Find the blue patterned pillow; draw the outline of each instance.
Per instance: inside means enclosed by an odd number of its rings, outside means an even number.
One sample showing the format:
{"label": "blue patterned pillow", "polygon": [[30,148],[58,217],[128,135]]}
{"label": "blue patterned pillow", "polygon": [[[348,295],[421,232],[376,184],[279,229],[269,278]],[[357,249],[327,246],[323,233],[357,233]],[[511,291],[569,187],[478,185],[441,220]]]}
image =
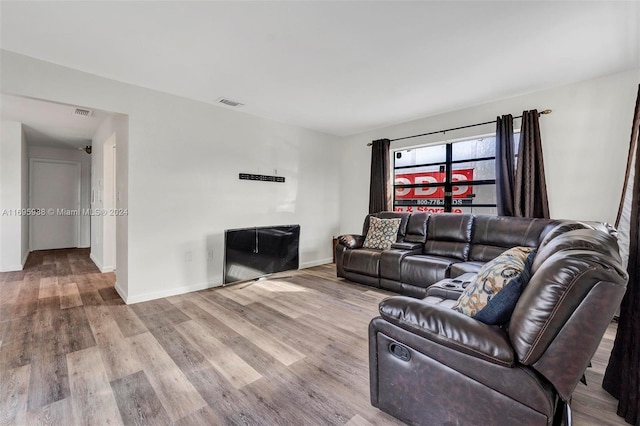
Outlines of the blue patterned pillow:
{"label": "blue patterned pillow", "polygon": [[363,248],[368,248],[384,250],[390,249],[392,244],[396,242],[398,230],[401,222],[401,218],[387,219],[381,219],[374,217],[370,217],[369,228],[365,240],[363,244]]}
{"label": "blue patterned pillow", "polygon": [[529,247],[514,247],[504,252],[494,259],[486,263],[478,272],[474,279],[463,292],[456,303],[452,308],[466,315],[473,317],[486,306],[489,301],[513,279],[521,274],[524,268],[526,258],[533,249]]}
{"label": "blue patterned pillow", "polygon": [[501,325],[507,323],[510,319],[520,295],[528,283],[531,277],[531,269],[537,250],[533,250],[527,257],[525,263],[522,273],[507,283],[494,297],[490,298],[486,306],[479,311],[474,317],[477,320],[490,325]]}

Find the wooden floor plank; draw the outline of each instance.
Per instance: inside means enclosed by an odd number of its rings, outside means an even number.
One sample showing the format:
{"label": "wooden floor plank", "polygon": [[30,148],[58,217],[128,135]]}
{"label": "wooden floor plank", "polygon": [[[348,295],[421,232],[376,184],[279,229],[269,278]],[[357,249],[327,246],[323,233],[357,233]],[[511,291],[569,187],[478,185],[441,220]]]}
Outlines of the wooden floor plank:
{"label": "wooden floor plank", "polygon": [[162,348],[184,374],[195,371],[195,372],[206,369],[211,368],[211,365],[204,355],[199,352],[188,340],[173,327],[166,327],[162,328],[154,328],[151,332]]}
{"label": "wooden floor plank", "polygon": [[65,353],[73,352],[95,346],[95,339],[88,320],[84,306],[79,306],[66,309],[60,311],[62,332],[69,337],[67,341],[67,346]]}
{"label": "wooden floor plank", "polygon": [[355,416],[348,421],[345,425],[346,426],[371,426],[371,424],[367,420],[360,416],[360,415],[356,414]]}
{"label": "wooden floor plank", "polygon": [[274,425],[287,423],[278,423],[273,419],[280,418],[273,416],[275,408],[266,409],[260,404],[254,403],[255,395],[242,392],[247,388],[235,389],[214,367],[204,370],[188,372],[187,375],[190,381],[205,400],[210,408],[219,418],[221,422],[213,424],[230,425]]}
{"label": "wooden floor plank", "polygon": [[69,425],[79,424],[74,415],[70,397],[68,397],[44,406],[38,409],[28,412],[26,424],[29,425],[48,426]]}
{"label": "wooden floor plank", "polygon": [[208,406],[186,416],[174,423],[175,426],[205,426],[218,425],[223,424],[222,419]]}
{"label": "wooden floor plank", "polygon": [[230,348],[209,334],[206,329],[194,321],[189,321],[178,324],[174,327],[202,354],[235,388],[240,388],[263,377]]}
{"label": "wooden floor plank", "polygon": [[0,302],[3,305],[10,305],[15,304],[19,294],[22,283],[22,281],[9,281],[5,282],[1,282],[0,287],[0,291],[1,295]]}
{"label": "wooden floor plank", "polygon": [[61,284],[60,289],[60,308],[63,309],[80,306],[82,305],[82,301],[76,282],[68,282],[70,283]]}
{"label": "wooden floor plank", "polygon": [[[309,312],[308,309],[297,304],[290,302],[286,296],[291,288],[279,286],[279,282],[269,280],[268,282],[255,284],[255,285],[243,288],[239,288],[232,293],[237,297],[245,294],[252,294],[251,300],[255,303],[261,303],[269,306],[287,316],[294,319]],[[267,292],[263,289],[274,283],[277,286]],[[294,287],[303,291],[308,291],[301,287]],[[230,293],[222,293],[226,298]]]}
{"label": "wooden floor plank", "polygon": [[58,324],[60,320],[60,312],[59,297],[50,297],[48,298],[39,298],[38,303],[38,309],[34,316],[35,325],[34,326],[38,332],[52,331]]}
{"label": "wooden floor plank", "polygon": [[3,343],[0,347],[0,369],[4,370],[19,367],[31,363],[33,341],[35,337],[35,314],[30,316],[20,317],[4,322],[2,327],[3,333],[1,338]]}
{"label": "wooden floor plank", "polygon": [[38,297],[40,281],[41,276],[40,272],[27,272],[24,277],[12,314],[13,318],[21,317],[34,314],[37,310],[38,302]]}
{"label": "wooden floor plank", "polygon": [[135,373],[141,370],[142,367],[129,342],[122,335],[118,326],[111,313],[110,307],[106,306],[90,306],[84,308],[93,334],[96,342],[100,351],[102,361],[109,380],[112,381]]}
{"label": "wooden floor plank", "polygon": [[252,324],[243,317],[214,301],[209,297],[200,296],[202,297],[195,297],[190,300],[237,332],[253,342],[257,346],[273,356],[276,359],[285,365],[289,365],[303,358],[304,354],[289,346],[280,341],[276,338],[267,334],[262,330]]}
{"label": "wooden floor plank", "polygon": [[111,384],[123,421],[127,425],[167,425],[171,424],[171,420],[166,412],[143,371],[141,371],[111,382]]}
{"label": "wooden floor plank", "polygon": [[97,347],[92,347],[66,355],[69,373],[73,412],[77,421],[84,425],[119,425],[123,423],[120,413]]}
{"label": "wooden floor plank", "polygon": [[121,332],[124,337],[129,337],[149,331],[137,315],[133,311],[130,306],[124,305],[109,306],[115,320]]}
{"label": "wooden floor plank", "polygon": [[46,298],[58,297],[60,289],[58,283],[58,276],[53,276],[51,277],[45,277],[40,280],[39,289],[39,293],[38,297],[41,299]]}
{"label": "wooden floor plank", "polygon": [[25,365],[20,367],[6,370],[4,370],[0,376],[0,425],[17,425],[26,424],[27,403],[28,397],[28,390],[30,378],[30,365]]}
{"label": "wooden floor plank", "polygon": [[170,309],[152,314],[148,315],[143,315],[139,317],[141,321],[146,327],[149,330],[177,324],[191,320],[191,318],[180,310],[172,306]]}
{"label": "wooden floor plank", "polygon": [[34,355],[31,361],[31,371],[29,388],[28,407],[30,411],[35,410],[52,403],[61,400],[70,396],[68,375],[65,355],[54,353],[45,349],[39,349],[37,355]]}
{"label": "wooden floor plank", "polygon": [[[31,369],[28,405],[30,412],[44,406],[63,399],[69,397],[69,384],[65,354],[68,352],[70,346],[69,342],[75,338],[67,332],[58,303],[50,303],[46,305],[51,309],[51,325],[46,321],[36,322],[34,328],[34,337],[31,343]],[[50,316],[37,314],[36,316],[45,317]]]}
{"label": "wooden floor plank", "polygon": [[234,330],[229,327],[222,321],[212,315],[189,300],[186,300],[188,296],[184,296],[185,301],[177,302],[176,306],[192,319],[207,329],[210,334],[217,339],[224,341],[232,339],[240,335]]}
{"label": "wooden floor plank", "polygon": [[255,296],[250,290],[250,286],[245,288],[240,285],[235,285],[228,287],[223,287],[217,290],[219,293],[224,296],[229,298],[242,305],[247,305],[256,302],[260,296]]}
{"label": "wooden floor plank", "polygon": [[136,354],[142,365],[150,383],[173,422],[207,405],[200,395],[167,353],[163,351],[161,346],[155,339],[151,333],[145,333],[129,338]]}

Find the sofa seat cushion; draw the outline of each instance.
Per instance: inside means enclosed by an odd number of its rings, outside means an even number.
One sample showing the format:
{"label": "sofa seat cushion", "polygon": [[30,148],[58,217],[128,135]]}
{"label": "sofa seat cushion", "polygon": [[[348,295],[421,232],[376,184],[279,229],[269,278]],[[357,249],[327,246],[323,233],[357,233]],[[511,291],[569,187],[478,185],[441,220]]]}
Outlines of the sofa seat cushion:
{"label": "sofa seat cushion", "polygon": [[451,265],[450,272],[450,277],[454,278],[467,273],[477,273],[481,269],[485,262],[475,261],[471,261],[467,262],[462,262],[456,263]]}
{"label": "sofa seat cushion", "polygon": [[443,279],[448,277],[448,272],[451,265],[460,260],[457,259],[437,256],[421,255],[414,255],[405,257],[400,268],[401,282],[425,288]]}
{"label": "sofa seat cushion", "polygon": [[369,249],[361,248],[363,249],[351,250],[345,250],[343,257],[343,268],[347,271],[353,272],[374,277],[379,277],[379,270],[380,258],[382,251],[374,249]]}
{"label": "sofa seat cushion", "polygon": [[393,296],[382,301],[379,306],[379,311],[382,318],[397,326],[438,344],[496,364],[511,367],[515,362],[514,351],[505,332],[499,328],[490,326],[458,313],[453,310],[439,304],[427,303],[423,300],[418,300],[402,296]]}

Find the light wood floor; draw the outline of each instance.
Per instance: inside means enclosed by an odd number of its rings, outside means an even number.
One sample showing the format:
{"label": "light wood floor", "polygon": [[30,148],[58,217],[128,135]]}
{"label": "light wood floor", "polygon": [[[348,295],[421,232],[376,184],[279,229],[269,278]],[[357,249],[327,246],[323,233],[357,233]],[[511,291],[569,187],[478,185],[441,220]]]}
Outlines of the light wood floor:
{"label": "light wood floor", "polygon": [[[238,286],[203,291],[127,306],[114,291],[114,274],[101,274],[89,259],[87,249],[33,252],[24,271],[0,274],[0,424],[195,425],[237,424],[245,425],[396,425],[400,422],[372,407],[369,402],[367,324],[376,315],[378,302],[390,293],[338,280],[332,264],[293,273],[293,278],[260,282],[245,288]],[[612,324],[587,374],[588,386],[578,385],[573,404],[575,425],[625,424],[615,413],[616,402],[600,388],[616,327]]]}

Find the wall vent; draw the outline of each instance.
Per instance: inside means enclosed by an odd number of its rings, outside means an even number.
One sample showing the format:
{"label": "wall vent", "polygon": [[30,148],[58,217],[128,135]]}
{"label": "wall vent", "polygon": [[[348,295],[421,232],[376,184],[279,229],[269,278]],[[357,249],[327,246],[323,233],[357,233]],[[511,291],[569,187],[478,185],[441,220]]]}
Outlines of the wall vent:
{"label": "wall vent", "polygon": [[221,103],[228,106],[235,107],[239,107],[244,105],[244,104],[225,98],[218,98],[216,102]]}
{"label": "wall vent", "polygon": [[94,113],[90,110],[78,108],[76,108],[74,114],[75,115],[83,117],[91,117],[93,114]]}

